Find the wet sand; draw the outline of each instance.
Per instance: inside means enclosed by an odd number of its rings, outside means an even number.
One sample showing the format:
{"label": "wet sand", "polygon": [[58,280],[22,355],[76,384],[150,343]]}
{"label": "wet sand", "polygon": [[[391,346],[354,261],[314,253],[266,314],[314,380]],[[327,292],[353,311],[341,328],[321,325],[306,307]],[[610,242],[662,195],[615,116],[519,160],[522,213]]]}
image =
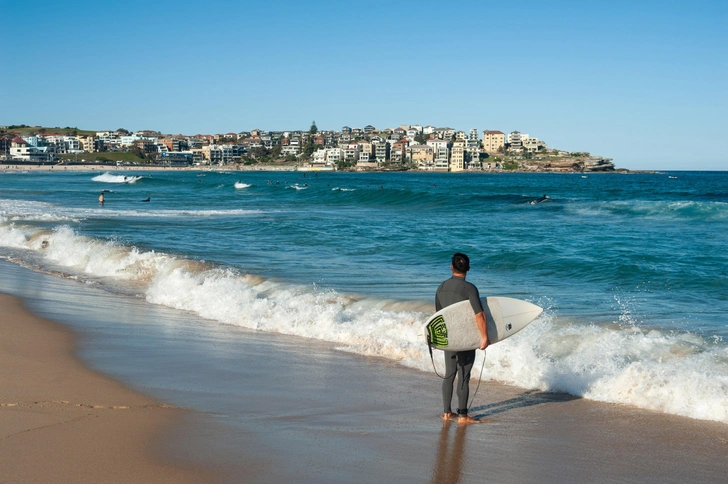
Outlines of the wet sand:
{"label": "wet sand", "polygon": [[61,325],[36,317],[23,308],[18,298],[0,294],[0,435],[0,482],[107,483],[153,482],[160,483],[213,482],[211,473],[160,457],[162,435],[186,412],[159,403],[85,367],[74,355],[75,339],[72,333]]}
{"label": "wet sand", "polygon": [[[30,317],[9,297],[0,298],[1,314],[0,365],[14,370],[3,374],[0,381],[0,403],[17,405],[0,407],[2,482],[199,482],[208,476],[195,469],[213,468],[215,482],[357,482],[440,483],[724,482],[728,450],[728,425],[662,414],[624,406],[599,403],[566,395],[531,391],[483,381],[470,413],[486,423],[466,426],[440,421],[440,381],[432,374],[405,368],[391,361],[339,352],[331,344],[222,325],[135,300],[79,287],[77,283],[1,266],[11,281],[17,271],[36,291],[49,281],[42,294],[51,299],[36,306],[66,313],[78,305],[93,324],[70,325],[83,333],[84,359],[158,399],[198,411],[185,413],[165,407],[83,367],[75,358],[69,370],[55,362],[72,350],[72,337],[56,325],[31,317],[36,323],[9,324]],[[158,455],[175,460],[161,462]]]}

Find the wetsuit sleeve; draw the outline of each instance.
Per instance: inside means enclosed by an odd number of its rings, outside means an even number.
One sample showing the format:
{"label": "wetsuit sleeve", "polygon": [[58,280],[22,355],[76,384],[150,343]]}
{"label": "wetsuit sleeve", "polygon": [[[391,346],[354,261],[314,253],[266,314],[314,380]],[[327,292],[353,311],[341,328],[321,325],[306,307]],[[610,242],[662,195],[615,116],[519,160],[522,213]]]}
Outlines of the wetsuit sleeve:
{"label": "wetsuit sleeve", "polygon": [[470,302],[474,312],[474,314],[478,314],[483,311],[483,309],[477,287],[471,284],[468,293],[468,298]]}
{"label": "wetsuit sleeve", "polygon": [[435,304],[436,312],[441,310],[443,307],[443,306],[440,301],[439,298],[440,289],[442,288],[442,283],[438,288],[435,298]]}

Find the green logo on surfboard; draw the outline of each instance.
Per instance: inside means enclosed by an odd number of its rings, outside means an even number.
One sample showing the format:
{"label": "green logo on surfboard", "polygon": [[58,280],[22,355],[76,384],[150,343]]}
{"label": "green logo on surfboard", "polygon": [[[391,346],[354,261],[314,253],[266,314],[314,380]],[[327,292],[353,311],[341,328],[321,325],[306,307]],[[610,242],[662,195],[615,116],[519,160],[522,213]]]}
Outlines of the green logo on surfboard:
{"label": "green logo on surfboard", "polygon": [[443,316],[438,316],[429,323],[428,328],[430,343],[434,346],[447,347],[448,343],[448,336],[447,327]]}

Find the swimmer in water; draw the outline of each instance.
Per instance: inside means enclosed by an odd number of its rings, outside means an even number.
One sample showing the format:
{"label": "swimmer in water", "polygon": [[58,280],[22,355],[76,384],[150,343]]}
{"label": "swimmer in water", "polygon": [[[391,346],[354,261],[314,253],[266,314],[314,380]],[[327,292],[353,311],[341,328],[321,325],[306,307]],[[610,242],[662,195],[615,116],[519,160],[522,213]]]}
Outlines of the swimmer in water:
{"label": "swimmer in water", "polygon": [[100,205],[103,205],[105,201],[104,192],[102,191],[98,199]]}
{"label": "swimmer in water", "polygon": [[548,200],[552,200],[547,195],[543,195],[543,196],[537,199],[530,202],[530,204],[534,205],[540,203],[544,202]]}

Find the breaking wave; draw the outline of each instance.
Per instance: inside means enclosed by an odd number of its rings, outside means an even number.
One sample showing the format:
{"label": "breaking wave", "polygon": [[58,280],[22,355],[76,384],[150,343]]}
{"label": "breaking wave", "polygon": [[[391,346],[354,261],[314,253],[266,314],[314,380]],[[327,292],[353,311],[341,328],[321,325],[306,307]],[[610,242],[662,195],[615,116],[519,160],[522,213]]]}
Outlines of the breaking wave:
{"label": "breaking wave", "polygon": [[[431,364],[423,336],[423,323],[433,309],[430,303],[385,300],[372,297],[360,297],[272,280],[227,267],[191,260],[160,252],[144,250],[119,242],[80,235],[69,226],[61,225],[51,230],[21,225],[4,215],[0,220],[0,254],[35,268],[64,274],[83,281],[92,281],[111,289],[125,288],[130,294],[139,294],[149,302],[192,312],[219,323],[331,342],[339,349],[357,354],[384,357],[423,371],[431,371]],[[549,308],[548,301],[533,301],[547,307],[542,316],[516,336],[488,349],[483,377],[526,388],[563,392],[595,400],[622,404],[695,418],[728,423],[728,346],[719,338],[709,339],[689,333],[673,333],[639,328],[625,313],[610,326],[592,324],[588,321],[565,321]],[[445,371],[437,352],[435,361],[439,371]],[[482,361],[483,353],[478,352],[477,367]]]}

